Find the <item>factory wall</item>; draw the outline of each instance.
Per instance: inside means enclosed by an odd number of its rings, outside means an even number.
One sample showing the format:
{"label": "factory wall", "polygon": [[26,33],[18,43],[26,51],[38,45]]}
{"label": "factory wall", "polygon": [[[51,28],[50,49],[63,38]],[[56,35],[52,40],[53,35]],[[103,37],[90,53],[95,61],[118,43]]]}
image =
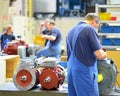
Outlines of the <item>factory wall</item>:
{"label": "factory wall", "polygon": [[[21,13],[22,8],[25,9],[25,6],[22,6],[22,3],[26,3],[21,1],[25,1],[23,0],[19,0],[14,4],[17,4],[17,2],[21,2],[19,5],[19,12],[15,14],[14,13],[15,9],[14,11],[13,6],[12,9],[7,7],[9,6],[9,0],[0,0],[0,3],[2,7],[0,9],[0,18],[2,19],[0,19],[2,23],[0,23],[0,33],[2,33],[2,29],[5,25],[9,24],[9,23],[13,25],[14,30],[14,34],[17,36],[18,35],[22,35],[23,39],[24,39],[29,43],[33,43],[33,37],[36,35],[38,35],[39,27],[40,22],[42,22],[42,20],[35,20],[34,18],[30,18],[26,16],[20,16],[20,11]],[[83,19],[81,18],[83,17],[72,16],[74,17],[56,17],[55,20],[56,26],[60,28],[62,32],[63,36],[63,40],[62,45],[66,47],[65,40],[66,40],[66,36],[69,30],[76,24]],[[107,0],[107,4],[118,4],[117,0]],[[9,12],[13,12],[8,15],[8,11],[8,9],[9,11]],[[114,11],[114,9],[110,9],[109,11]],[[24,10],[22,10],[26,13],[28,11]],[[120,17],[120,15],[119,17],[118,20]],[[5,5],[5,9],[4,7]],[[4,8],[4,12],[3,10]],[[118,10],[119,12],[119,9]]]}
{"label": "factory wall", "polygon": [[65,48],[66,46],[65,42],[66,44],[66,36],[70,29],[83,19],[82,17],[71,17],[69,18],[56,18],[56,22],[55,20],[56,24],[56,26],[57,26],[61,29],[63,36],[63,40],[62,44]]}
{"label": "factory wall", "polygon": [[9,19],[8,21],[9,17],[8,14],[9,4],[9,0],[0,0],[0,34],[2,31],[4,26],[9,23]]}

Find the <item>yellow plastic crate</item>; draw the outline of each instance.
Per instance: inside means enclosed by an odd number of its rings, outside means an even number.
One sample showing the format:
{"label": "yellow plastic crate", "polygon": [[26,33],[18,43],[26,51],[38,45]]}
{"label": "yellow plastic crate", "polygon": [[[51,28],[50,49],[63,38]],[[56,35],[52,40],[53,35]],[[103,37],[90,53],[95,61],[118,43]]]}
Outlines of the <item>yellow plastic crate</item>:
{"label": "yellow plastic crate", "polygon": [[99,13],[100,19],[101,20],[110,20],[111,18],[111,13],[106,13],[108,12],[104,13]]}
{"label": "yellow plastic crate", "polygon": [[34,43],[35,44],[36,44],[40,46],[45,46],[46,39],[42,38],[42,36],[34,36],[34,41],[33,39]]}

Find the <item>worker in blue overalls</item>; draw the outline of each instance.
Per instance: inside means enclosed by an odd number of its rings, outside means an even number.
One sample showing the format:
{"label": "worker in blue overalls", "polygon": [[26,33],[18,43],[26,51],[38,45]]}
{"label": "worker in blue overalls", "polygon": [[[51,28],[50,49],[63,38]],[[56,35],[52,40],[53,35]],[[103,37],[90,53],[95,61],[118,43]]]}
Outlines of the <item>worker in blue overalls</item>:
{"label": "worker in blue overalls", "polygon": [[55,22],[52,20],[50,20],[48,26],[47,33],[43,35],[42,36],[43,39],[44,37],[47,41],[46,46],[42,49],[39,50],[36,54],[37,58],[40,58],[41,56],[50,57],[54,57],[58,59],[60,58],[61,52],[61,48],[62,38],[62,34],[61,30],[57,27],[55,26]]}
{"label": "worker in blue overalls", "polygon": [[1,50],[3,51],[6,44],[9,42],[15,41],[16,38],[15,37],[13,34],[13,29],[11,25],[8,25],[6,28],[5,33],[2,33],[0,37]]}
{"label": "worker in blue overalls", "polygon": [[97,59],[99,59],[101,60],[106,58],[107,56],[106,52],[103,51],[99,40],[98,35],[95,29],[99,27],[100,21],[99,17],[94,13],[88,13],[85,17],[83,21],[79,23],[73,28],[70,31],[67,36],[66,40],[67,46],[68,64],[68,96],[99,96],[98,84],[97,79],[98,81]]}

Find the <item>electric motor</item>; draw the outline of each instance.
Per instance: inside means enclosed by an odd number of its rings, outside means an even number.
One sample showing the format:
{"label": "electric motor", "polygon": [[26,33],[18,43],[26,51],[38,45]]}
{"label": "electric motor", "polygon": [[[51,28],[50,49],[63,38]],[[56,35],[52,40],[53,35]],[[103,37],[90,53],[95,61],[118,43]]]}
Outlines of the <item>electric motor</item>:
{"label": "electric motor", "polygon": [[60,88],[58,87],[64,83],[65,75],[64,74],[64,70],[61,66],[57,66],[55,67],[47,67],[43,69],[42,70],[40,75],[39,76],[39,80],[41,85],[43,89],[50,89],[48,90],[52,89],[55,89]]}
{"label": "electric motor", "polygon": [[[9,42],[7,43],[4,48],[4,53],[8,54],[9,55],[17,55],[17,54],[21,56],[22,58],[23,54],[23,53],[22,49],[23,50],[25,51],[24,53],[26,57],[27,52],[26,51],[28,49],[28,45],[23,41],[21,40],[17,40],[19,41]],[[22,47],[17,47],[20,46]],[[23,48],[24,48],[25,49],[23,49]]]}
{"label": "electric motor", "polygon": [[[100,94],[106,94],[113,90],[114,87],[116,82],[117,73],[118,73],[116,65],[115,65],[113,60],[108,58],[107,60],[99,60],[98,63],[98,74],[99,72],[98,78],[99,84],[98,82]],[[103,77],[102,78],[99,82],[99,76]]]}
{"label": "electric motor", "polygon": [[17,69],[14,74],[13,79],[14,85],[19,89],[24,91],[29,90],[35,87],[39,84],[39,79],[38,79],[40,72],[40,71],[35,68],[34,67],[34,62],[31,60],[26,60],[26,59],[22,61],[19,65]]}
{"label": "electric motor", "polygon": [[8,54],[9,55],[14,55],[12,54],[17,55],[17,48],[18,46],[16,42],[9,42],[5,45],[4,49],[4,53]]}

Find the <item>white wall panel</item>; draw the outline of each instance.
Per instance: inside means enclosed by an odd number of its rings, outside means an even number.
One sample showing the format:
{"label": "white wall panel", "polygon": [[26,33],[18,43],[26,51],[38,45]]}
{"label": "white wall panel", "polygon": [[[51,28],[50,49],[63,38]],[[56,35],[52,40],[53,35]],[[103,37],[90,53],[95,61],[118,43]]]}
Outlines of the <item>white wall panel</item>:
{"label": "white wall panel", "polygon": [[0,85],[6,82],[6,61],[4,60],[0,60]]}
{"label": "white wall panel", "polygon": [[14,16],[13,19],[13,31],[15,36],[17,36],[19,35],[23,38],[21,39],[25,39],[25,37],[27,32],[27,28],[28,18],[23,16]]}
{"label": "white wall panel", "polygon": [[13,19],[13,31],[15,35],[16,36],[20,35],[22,38],[24,40],[28,43],[33,43],[33,38],[36,34],[35,30],[36,30],[35,22],[34,18],[30,18],[23,16],[14,16]]}

